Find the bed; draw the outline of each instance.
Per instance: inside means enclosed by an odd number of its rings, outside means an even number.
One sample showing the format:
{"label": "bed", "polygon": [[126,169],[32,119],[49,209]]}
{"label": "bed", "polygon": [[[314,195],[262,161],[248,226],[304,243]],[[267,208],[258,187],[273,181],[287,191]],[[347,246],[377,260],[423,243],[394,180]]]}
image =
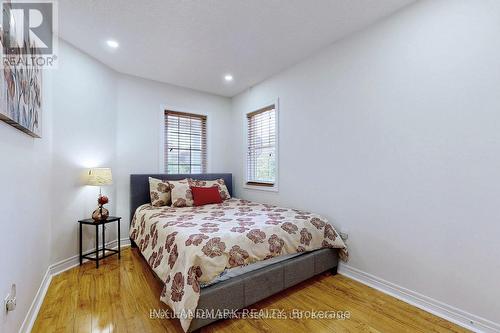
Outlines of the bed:
{"label": "bed", "polygon": [[[149,177],[165,180],[179,180],[187,178],[210,180],[223,179],[232,197],[232,174],[224,173],[195,175],[131,174],[130,201],[130,212],[131,220],[130,233],[132,246],[137,247],[155,274],[164,284],[161,299],[180,315],[181,324],[184,330],[191,332],[234,313],[235,312],[327,270],[336,275],[339,253],[345,254],[345,246],[333,227],[315,214],[232,198],[220,204],[184,208],[154,207],[150,206]],[[320,239],[320,233],[325,239]]]}

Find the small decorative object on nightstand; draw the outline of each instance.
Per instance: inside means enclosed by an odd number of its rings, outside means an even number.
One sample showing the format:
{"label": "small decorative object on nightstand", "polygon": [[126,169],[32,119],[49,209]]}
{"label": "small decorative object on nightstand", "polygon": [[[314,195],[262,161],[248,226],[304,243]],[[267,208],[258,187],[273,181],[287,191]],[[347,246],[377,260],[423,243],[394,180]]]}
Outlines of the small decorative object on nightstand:
{"label": "small decorative object on nightstand", "polygon": [[[95,221],[93,219],[89,219],[79,220],[79,240],[80,266],[82,263],[84,258],[90,260],[96,261],[96,268],[99,268],[99,260],[100,260],[115,254],[118,254],[119,259],[121,258],[120,241],[120,227],[121,217],[109,217],[105,220],[101,220]],[[82,248],[82,225],[90,225],[95,226],[95,250],[84,255]],[[113,222],[117,222],[118,230],[118,250],[105,248],[105,225]],[[102,249],[99,249],[99,225],[102,225]],[[102,255],[100,257],[98,253],[102,251]],[[111,253],[106,254],[106,251],[111,252]],[[95,254],[95,257],[90,256]]]}
{"label": "small decorative object on nightstand", "polygon": [[109,200],[107,196],[103,196],[101,195],[98,199],[98,208],[94,211],[92,215],[92,219],[95,221],[106,220],[109,216],[109,211],[105,208],[102,206],[110,201]]}
{"label": "small decorative object on nightstand", "polygon": [[108,185],[112,185],[112,173],[110,168],[93,168],[88,171],[87,185],[95,186],[99,186],[98,208],[93,212],[92,217],[96,222],[101,220],[105,220],[109,215],[109,211],[102,206],[110,201],[107,196],[102,196],[101,187]]}

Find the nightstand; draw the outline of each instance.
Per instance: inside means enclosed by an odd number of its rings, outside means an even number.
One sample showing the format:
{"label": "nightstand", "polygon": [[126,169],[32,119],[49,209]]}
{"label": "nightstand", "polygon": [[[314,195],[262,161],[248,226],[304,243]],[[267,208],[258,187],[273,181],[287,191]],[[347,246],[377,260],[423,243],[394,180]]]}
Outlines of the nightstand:
{"label": "nightstand", "polygon": [[[80,264],[81,266],[84,259],[92,260],[96,262],[96,268],[99,268],[99,260],[103,259],[112,255],[117,254],[119,258],[121,258],[120,245],[120,227],[121,217],[113,217],[111,216],[106,219],[107,220],[95,221],[91,219],[78,220],[79,226],[79,249],[80,257],[79,255]],[[82,248],[82,229],[83,225],[90,225],[95,226],[95,251],[83,255]],[[117,250],[105,248],[105,225],[113,222],[117,222],[118,234],[118,248]],[[102,225],[102,248],[103,249],[99,250],[99,226]],[[100,251],[102,251],[102,255],[98,256]],[[106,254],[106,251],[111,252],[111,253]],[[95,257],[90,256],[95,254]]]}

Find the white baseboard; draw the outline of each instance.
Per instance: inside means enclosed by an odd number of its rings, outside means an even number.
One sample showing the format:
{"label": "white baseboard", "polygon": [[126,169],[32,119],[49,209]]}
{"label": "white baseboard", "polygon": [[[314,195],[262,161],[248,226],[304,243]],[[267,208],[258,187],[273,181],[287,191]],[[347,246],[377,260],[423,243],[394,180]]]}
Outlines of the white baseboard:
{"label": "white baseboard", "polygon": [[[76,255],[60,261],[48,267],[33,301],[23,322],[19,331],[21,333],[26,333],[30,332],[36,319],[51,281],[53,277],[67,270],[79,265],[79,255]],[[120,240],[122,248],[131,244],[129,238],[124,238]],[[105,244],[107,248],[116,248],[118,241],[114,240]],[[91,250],[84,253],[87,254],[94,250]]]}
{"label": "white baseboard", "polygon": [[51,281],[52,277],[50,273],[50,266],[46,271],[43,278],[40,286],[30,307],[20,328],[19,332],[30,332],[36,319],[38,313],[42,304],[47,291]]}
{"label": "white baseboard", "polygon": [[428,312],[475,332],[500,333],[500,324],[488,320],[472,314],[418,293],[407,289],[355,268],[345,264],[339,264],[338,273],[392,296]]}

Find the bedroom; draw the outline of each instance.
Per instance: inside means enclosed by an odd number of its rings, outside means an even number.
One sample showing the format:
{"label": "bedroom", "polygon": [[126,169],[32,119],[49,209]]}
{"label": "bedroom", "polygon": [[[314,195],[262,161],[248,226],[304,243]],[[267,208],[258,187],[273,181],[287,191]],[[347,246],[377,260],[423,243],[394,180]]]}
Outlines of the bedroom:
{"label": "bedroom", "polygon": [[[0,290],[4,307],[0,324],[0,332],[60,332],[185,331],[186,320],[170,319],[169,304],[161,301],[165,280],[171,297],[173,278],[168,258],[177,244],[177,261],[201,259],[218,266],[212,273],[221,280],[211,285],[202,274],[184,285],[181,309],[196,309],[192,304],[213,299],[207,308],[225,310],[238,317],[208,322],[196,317],[189,329],[203,332],[307,330],[313,332],[350,331],[456,331],[500,332],[500,273],[497,210],[500,185],[495,176],[500,168],[499,93],[500,77],[500,2],[492,0],[420,1],[401,0],[241,1],[65,1],[36,7],[52,25],[50,37],[35,31],[52,53],[40,55],[41,72],[25,71],[34,77],[23,81],[18,65],[5,64],[10,39],[3,39],[4,62],[0,130],[1,175],[0,210],[5,238],[1,257]],[[223,179],[230,197],[221,203],[190,207],[153,206],[164,215],[186,214],[194,216],[161,216],[160,225],[187,218],[186,230],[205,228],[195,255],[188,255],[194,247],[184,245],[191,234],[175,224],[159,230],[156,248],[131,247],[130,237],[140,244],[133,218],[139,206],[152,203],[148,177],[167,181],[169,206],[178,187],[196,188],[203,199],[220,200],[210,186],[193,182],[175,183],[183,179],[210,180]],[[77,222],[103,213],[95,207],[101,192],[104,212],[122,219],[87,225]],[[174,231],[180,235],[155,269],[158,249]],[[217,236],[224,244],[220,256],[210,257],[201,250]],[[107,257],[98,262],[81,257],[105,241]],[[24,23],[19,11],[28,9],[13,2],[7,5],[16,28]],[[267,228],[265,243],[255,242],[246,235],[257,225]],[[335,250],[323,245],[325,225],[334,229]],[[32,104],[35,117],[14,117],[12,111]],[[9,95],[22,91],[23,103],[14,105]],[[337,258],[343,243],[347,246],[348,258]],[[329,318],[308,318],[309,311],[326,314]],[[315,217],[325,224],[319,229],[311,222]],[[241,274],[222,281],[239,269]]]}

